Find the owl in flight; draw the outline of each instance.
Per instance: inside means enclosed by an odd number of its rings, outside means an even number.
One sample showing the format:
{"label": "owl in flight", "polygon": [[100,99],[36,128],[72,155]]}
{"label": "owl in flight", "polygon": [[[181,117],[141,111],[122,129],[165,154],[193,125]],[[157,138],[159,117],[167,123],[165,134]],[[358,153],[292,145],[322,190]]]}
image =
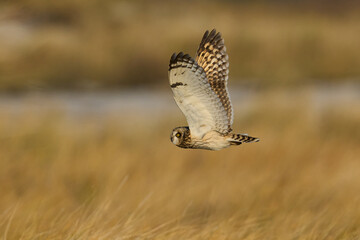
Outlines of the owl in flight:
{"label": "owl in flight", "polygon": [[203,37],[196,55],[195,60],[188,55],[181,52],[171,56],[169,67],[169,79],[171,88],[173,92],[175,101],[185,116],[189,126],[183,127],[178,127],[173,130],[170,137],[172,143],[179,147],[184,148],[215,150],[219,150],[234,145],[239,145],[243,143],[258,142],[258,138],[248,136],[247,134],[233,134],[231,128],[233,121],[233,111],[227,88],[228,72],[229,62],[224,41],[220,33],[214,29],[210,32],[206,31]]}

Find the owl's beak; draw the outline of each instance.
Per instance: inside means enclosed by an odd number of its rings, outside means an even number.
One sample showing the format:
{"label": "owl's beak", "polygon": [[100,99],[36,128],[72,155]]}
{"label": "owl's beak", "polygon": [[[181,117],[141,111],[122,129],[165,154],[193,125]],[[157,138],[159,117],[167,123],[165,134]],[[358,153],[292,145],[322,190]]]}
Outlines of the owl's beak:
{"label": "owl's beak", "polygon": [[170,137],[171,141],[172,143],[173,141],[173,136]]}

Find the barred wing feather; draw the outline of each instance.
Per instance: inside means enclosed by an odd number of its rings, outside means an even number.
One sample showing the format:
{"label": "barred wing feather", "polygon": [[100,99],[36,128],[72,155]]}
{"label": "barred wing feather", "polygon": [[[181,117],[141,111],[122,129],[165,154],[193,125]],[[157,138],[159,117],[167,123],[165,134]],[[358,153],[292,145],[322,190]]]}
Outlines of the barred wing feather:
{"label": "barred wing feather", "polygon": [[211,87],[216,94],[220,99],[223,106],[227,112],[228,122],[228,132],[231,132],[231,126],[233,122],[233,110],[230,99],[227,87],[227,83],[229,71],[229,65],[228,56],[226,52],[226,48],[224,44],[224,41],[220,33],[213,29],[210,33],[207,30],[204,35],[197,51],[197,55],[196,60],[199,66],[201,66],[204,70]]}

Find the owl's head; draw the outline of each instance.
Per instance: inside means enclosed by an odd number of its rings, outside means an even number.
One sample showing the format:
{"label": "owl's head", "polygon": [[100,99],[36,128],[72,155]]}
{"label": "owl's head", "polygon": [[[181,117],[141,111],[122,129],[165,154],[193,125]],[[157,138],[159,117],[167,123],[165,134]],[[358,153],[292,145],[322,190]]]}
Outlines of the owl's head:
{"label": "owl's head", "polygon": [[172,143],[179,147],[183,147],[184,148],[189,147],[187,146],[190,142],[190,132],[189,127],[176,127],[178,128],[174,128],[170,136],[170,139]]}

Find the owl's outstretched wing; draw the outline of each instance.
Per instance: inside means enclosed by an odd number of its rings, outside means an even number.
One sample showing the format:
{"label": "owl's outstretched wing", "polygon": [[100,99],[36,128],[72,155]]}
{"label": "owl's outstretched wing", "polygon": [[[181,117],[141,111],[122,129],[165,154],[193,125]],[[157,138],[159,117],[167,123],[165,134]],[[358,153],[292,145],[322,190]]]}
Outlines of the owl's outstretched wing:
{"label": "owl's outstretched wing", "polygon": [[169,69],[169,77],[170,85],[174,94],[174,98],[177,104],[186,117],[192,136],[198,138],[202,138],[204,134],[212,130],[215,130],[223,134],[228,133],[228,129],[229,123],[227,113],[222,102],[210,85],[203,68],[198,65],[189,55],[180,52],[177,56],[174,52],[170,60]]}
{"label": "owl's outstretched wing", "polygon": [[224,44],[224,41],[220,33],[214,29],[210,32],[206,31],[203,37],[198,50],[197,49],[197,54],[196,61],[200,67],[204,69],[207,78],[211,87],[221,101],[221,102],[227,113],[228,122],[229,124],[228,128],[228,132],[231,132],[231,126],[233,122],[233,110],[230,99],[227,87],[227,83],[229,70],[228,71],[229,65],[228,56],[226,52],[226,48]]}

